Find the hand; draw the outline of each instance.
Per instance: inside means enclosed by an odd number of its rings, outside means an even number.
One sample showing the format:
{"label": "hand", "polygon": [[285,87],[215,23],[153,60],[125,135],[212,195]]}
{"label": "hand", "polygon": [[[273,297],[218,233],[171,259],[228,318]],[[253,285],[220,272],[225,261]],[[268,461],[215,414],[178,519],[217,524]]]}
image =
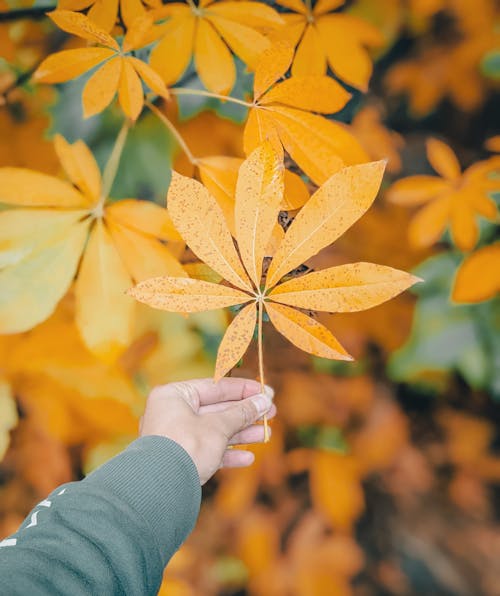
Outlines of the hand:
{"label": "hand", "polygon": [[264,426],[253,424],[265,414],[271,419],[277,411],[272,402],[273,390],[266,386],[266,394],[260,394],[260,382],[238,378],[224,378],[216,384],[210,379],[200,379],[183,382],[178,382],[154,388],[148,398],[144,414],[140,423],[140,436],[159,435],[172,439],[185,449],[195,463],[202,486],[220,467],[241,467],[250,465],[254,460],[253,453],[245,450],[227,449],[229,445],[256,443],[264,441]]}

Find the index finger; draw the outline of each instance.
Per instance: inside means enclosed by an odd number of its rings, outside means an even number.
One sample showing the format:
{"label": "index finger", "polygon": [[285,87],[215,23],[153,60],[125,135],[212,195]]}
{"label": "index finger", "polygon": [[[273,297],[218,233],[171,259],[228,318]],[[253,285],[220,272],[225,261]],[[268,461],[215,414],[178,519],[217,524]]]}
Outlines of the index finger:
{"label": "index finger", "polygon": [[261,386],[259,382],[251,379],[232,377],[225,377],[215,384],[212,378],[188,380],[188,381],[175,383],[158,388],[160,393],[164,388],[166,397],[173,390],[180,393],[183,398],[187,398],[192,402],[194,406],[201,406],[229,401],[238,401],[257,394],[261,392]]}

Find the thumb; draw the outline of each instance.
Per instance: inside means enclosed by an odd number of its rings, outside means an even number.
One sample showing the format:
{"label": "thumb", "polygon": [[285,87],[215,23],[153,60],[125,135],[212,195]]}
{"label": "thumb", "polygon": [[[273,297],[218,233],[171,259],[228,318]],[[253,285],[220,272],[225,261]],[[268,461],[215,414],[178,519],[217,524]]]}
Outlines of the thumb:
{"label": "thumb", "polygon": [[272,407],[272,399],[270,395],[262,394],[258,394],[242,400],[235,405],[230,407],[219,413],[214,413],[213,416],[217,418],[218,423],[229,440],[235,434],[254,423]]}

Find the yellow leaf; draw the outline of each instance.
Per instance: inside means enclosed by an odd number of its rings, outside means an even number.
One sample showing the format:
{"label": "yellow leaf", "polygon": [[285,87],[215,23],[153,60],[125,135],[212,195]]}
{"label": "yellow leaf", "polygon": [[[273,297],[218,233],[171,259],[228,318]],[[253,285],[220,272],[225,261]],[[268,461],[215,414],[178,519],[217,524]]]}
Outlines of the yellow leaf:
{"label": "yellow leaf", "polygon": [[47,14],[59,28],[67,32],[78,36],[89,41],[106,46],[119,52],[119,46],[115,39],[104,30],[99,27],[86,16],[80,13],[64,10],[55,10]]}
{"label": "yellow leaf", "polygon": [[290,211],[291,210],[296,210],[300,208],[309,200],[310,196],[307,186],[301,178],[300,176],[288,170],[285,170],[284,185],[285,183],[285,191],[281,207],[282,210]]}
{"label": "yellow leaf", "polygon": [[238,313],[229,326],[224,335],[220,344],[217,354],[214,376],[214,381],[217,382],[229,372],[239,361],[246,351],[252,339],[256,322],[256,304],[253,303],[246,306]]}
{"label": "yellow leaf", "polygon": [[164,36],[151,52],[150,59],[150,65],[155,71],[159,73],[164,82],[168,85],[175,83],[182,75],[188,66],[193,52],[196,19],[187,11],[187,15],[180,17],[172,17],[163,27],[163,34]]}
{"label": "yellow leaf", "polygon": [[259,2],[242,0],[234,1],[229,0],[224,2],[212,3],[210,6],[210,14],[214,14],[253,28],[273,28],[281,26],[283,23],[281,16],[271,7]]}
{"label": "yellow leaf", "polygon": [[449,146],[442,142],[436,139],[429,139],[427,142],[427,156],[431,165],[440,175],[449,180],[455,180],[461,176],[461,168],[456,156]]}
{"label": "yellow leaf", "polygon": [[54,207],[81,208],[87,206],[88,202],[84,196],[69,184],[51,176],[22,168],[5,167],[0,169],[0,203],[5,203],[15,205],[35,207]]}
{"label": "yellow leaf", "polygon": [[267,277],[267,288],[272,287],[287,273],[317,253],[323,248],[333,242],[361,217],[371,205],[375,198],[381,183],[386,162],[380,161],[345,168],[330,177],[326,183],[319,188],[299,213],[288,230],[270,265]]}
{"label": "yellow leaf", "polygon": [[313,12],[315,16],[323,14],[334,10],[345,4],[345,0],[317,0],[317,2],[315,3]]}
{"label": "yellow leaf", "polygon": [[148,201],[133,199],[123,199],[110,205],[106,209],[106,218],[111,219],[115,222],[147,235],[152,236],[165,241],[180,242],[182,238],[174,226],[167,210],[152,202]]}
{"label": "yellow leaf", "polygon": [[88,13],[88,18],[106,31],[111,31],[115,24],[117,19],[119,0],[96,0],[92,3],[92,7]]}
{"label": "yellow leaf", "polygon": [[340,123],[331,121],[317,115],[284,106],[271,106],[269,110],[269,116],[276,128],[283,145],[292,158],[311,179],[317,184],[321,184],[344,165],[364,162],[369,159],[366,153],[359,143],[346,127]]}
{"label": "yellow leaf", "polygon": [[139,77],[128,58],[122,58],[122,67],[118,90],[120,104],[125,114],[131,119],[135,121],[141,112],[144,104],[144,98],[142,85]]}
{"label": "yellow leaf", "polygon": [[192,179],[173,172],[167,198],[167,207],[175,226],[192,251],[203,261],[234,285],[244,289],[251,289],[251,284],[234,247],[233,241],[222,212],[216,201],[201,184]]}
{"label": "yellow leaf", "polygon": [[411,245],[417,248],[427,247],[439,240],[445,230],[451,211],[451,198],[447,195],[439,198],[425,206],[415,215],[410,224],[408,229],[409,241]]}
{"label": "yellow leaf", "polygon": [[142,0],[120,0],[120,14],[124,22],[128,28],[134,28],[139,20],[143,17],[147,15],[146,11],[141,1]]}
{"label": "yellow leaf", "polygon": [[234,85],[236,78],[236,70],[231,53],[225,44],[221,39],[211,24],[203,19],[198,19],[195,37],[194,55],[196,68],[201,81],[207,89],[215,93],[228,94]]}
{"label": "yellow leaf", "polygon": [[292,72],[293,76],[310,75],[325,75],[327,68],[326,58],[322,44],[316,29],[314,25],[311,24],[306,27],[303,35],[297,48],[293,63]]}
{"label": "yellow leaf", "polygon": [[134,68],[140,77],[148,86],[153,92],[162,97],[167,98],[169,97],[169,93],[164,83],[159,74],[144,62],[133,57],[128,57],[127,60]]}
{"label": "yellow leaf", "polygon": [[42,322],[51,315],[59,301],[68,290],[73,280],[87,236],[88,222],[72,225],[63,238],[57,238],[55,242],[44,247],[29,257],[14,265],[0,271],[0,286],[2,290],[0,297],[0,333],[19,333],[27,330]]}
{"label": "yellow leaf", "polygon": [[85,216],[87,212],[74,210],[66,211],[59,211],[39,209],[13,209],[0,212],[0,268],[14,265],[27,258],[66,236],[73,225]]}
{"label": "yellow leaf", "polygon": [[82,96],[83,113],[85,118],[90,117],[103,111],[111,103],[117,92],[122,72],[123,59],[117,57],[108,61],[95,72],[88,80],[83,89]]}
{"label": "yellow leaf", "polygon": [[105,361],[113,362],[131,340],[132,322],[135,306],[134,301],[125,294],[131,284],[131,279],[102,221],[97,220],[91,233],[84,257],[82,261],[75,289],[76,305],[76,322],[81,335],[89,350]]}
{"label": "yellow leaf", "polygon": [[270,46],[270,42],[265,36],[249,26],[224,18],[210,14],[207,18],[223,38],[237,56],[251,69],[255,69],[261,54],[265,50]]}
{"label": "yellow leaf", "polygon": [[91,47],[87,48],[82,48],[66,50],[49,55],[38,67],[33,76],[34,80],[38,82],[49,83],[60,83],[78,77],[107,59],[115,55],[115,51],[105,48],[100,48]]}
{"label": "yellow leaf", "polygon": [[500,292],[500,242],[495,244],[483,247],[466,258],[458,269],[455,280],[452,293],[452,298],[455,302],[464,303],[476,303],[493,298]]}
{"label": "yellow leaf", "polygon": [[268,296],[271,300],[295,307],[317,311],[338,312],[354,312],[371,308],[380,304],[394,297],[416,283],[419,279],[405,272],[386,266],[362,262],[337,266],[294,278],[277,286]]}
{"label": "yellow leaf", "polygon": [[253,297],[237,289],[200,280],[188,278],[166,277],[157,277],[141,282],[128,291],[129,295],[144,303],[159,309],[180,313],[193,312],[200,312],[242,304],[249,302]]}
{"label": "yellow leaf", "polygon": [[284,190],[284,172],[282,155],[276,154],[269,143],[266,142],[260,146],[245,160],[240,168],[237,182],[235,206],[236,236],[241,257],[246,269],[256,288],[260,286],[263,260],[272,231],[276,225]]}
{"label": "yellow leaf", "polygon": [[337,112],[345,106],[351,96],[342,86],[330,77],[310,75],[311,76],[293,76],[280,83],[276,84],[272,89],[261,98],[260,105],[265,105],[273,103],[281,103],[299,109],[324,113],[332,113]]}
{"label": "yellow leaf", "polygon": [[263,94],[280,78],[287,72],[293,59],[294,53],[293,46],[286,42],[282,41],[277,41],[260,55],[254,78],[254,97],[256,100]]}
{"label": "yellow leaf", "polygon": [[136,50],[150,43],[148,37],[153,25],[153,17],[150,13],[145,12],[139,0],[138,1],[142,11],[141,13],[136,15],[135,18],[129,20],[130,25],[128,27],[122,43],[122,48],[124,52],[129,52],[133,50]]}
{"label": "yellow leaf", "polygon": [[292,308],[274,303],[266,302],[265,307],[271,321],[278,331],[293,344],[302,350],[320,357],[338,360],[351,360],[353,359],[345,350],[327,328],[314,319]]}
{"label": "yellow leaf", "polygon": [[138,282],[151,277],[163,276],[188,277],[178,261],[170,252],[166,246],[156,239],[139,234],[124,226],[117,224],[109,226],[109,231],[118,252],[133,280]]}
{"label": "yellow leaf", "polygon": [[83,141],[79,140],[72,144],[68,143],[61,135],[56,134],[54,138],[54,145],[58,158],[68,177],[90,200],[91,205],[99,199],[101,191],[101,177],[98,165],[94,157],[87,146]]}
{"label": "yellow leaf", "polygon": [[440,178],[435,176],[428,176],[421,175],[417,176],[412,176],[399,180],[392,185],[386,195],[389,200],[394,203],[407,206],[419,205],[424,203],[449,190],[450,188],[448,183]]}
{"label": "yellow leaf", "polygon": [[458,248],[463,251],[471,250],[476,245],[479,238],[479,227],[475,219],[474,210],[470,204],[459,196],[451,203],[451,219],[450,224],[453,241]]}

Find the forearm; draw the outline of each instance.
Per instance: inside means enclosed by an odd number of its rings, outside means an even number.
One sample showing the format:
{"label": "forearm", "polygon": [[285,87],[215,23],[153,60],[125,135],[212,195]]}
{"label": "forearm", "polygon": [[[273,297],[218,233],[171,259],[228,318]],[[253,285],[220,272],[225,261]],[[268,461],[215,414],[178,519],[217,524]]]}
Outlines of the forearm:
{"label": "forearm", "polygon": [[165,565],[193,528],[199,511],[201,492],[199,478],[192,460],[178,444],[163,437],[144,437],[131,444],[129,448],[80,482],[71,483],[57,489],[36,507],[25,520],[19,531],[0,544],[0,592],[14,596],[28,594],[53,596],[57,594],[108,596],[123,594],[127,596],[157,594]]}

